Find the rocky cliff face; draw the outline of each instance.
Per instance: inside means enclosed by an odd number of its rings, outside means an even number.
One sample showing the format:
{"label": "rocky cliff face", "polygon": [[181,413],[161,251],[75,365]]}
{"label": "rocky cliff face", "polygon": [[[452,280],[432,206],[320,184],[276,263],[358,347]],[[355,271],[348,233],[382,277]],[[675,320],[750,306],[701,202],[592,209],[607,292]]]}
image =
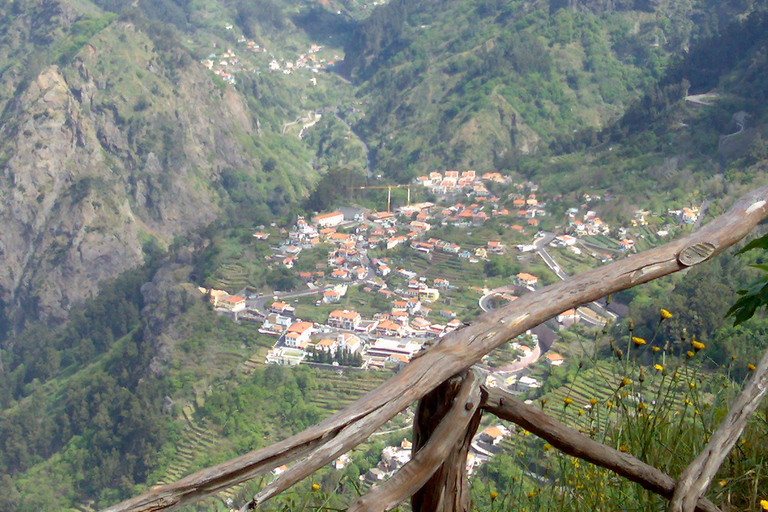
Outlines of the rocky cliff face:
{"label": "rocky cliff face", "polygon": [[[262,173],[261,163],[244,147],[258,137],[245,100],[231,87],[217,87],[206,70],[182,52],[158,52],[152,39],[130,23],[115,21],[84,45],[70,63],[43,66],[25,89],[7,101],[0,137],[3,152],[0,168],[0,299],[17,319],[39,316],[44,319],[62,319],[72,305],[97,291],[99,282],[143,262],[143,247],[150,242],[165,246],[177,237],[215,221],[228,197],[219,180],[226,168],[253,177]],[[292,194],[301,194],[305,183],[288,176]],[[265,184],[262,196],[270,194],[270,184]]]}

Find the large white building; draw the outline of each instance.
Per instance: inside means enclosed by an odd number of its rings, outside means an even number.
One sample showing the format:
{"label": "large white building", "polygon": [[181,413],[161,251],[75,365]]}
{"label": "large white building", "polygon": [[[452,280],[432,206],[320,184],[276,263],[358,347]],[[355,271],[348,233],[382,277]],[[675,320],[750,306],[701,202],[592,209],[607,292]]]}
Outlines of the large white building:
{"label": "large white building", "polygon": [[312,218],[312,223],[317,225],[323,228],[334,227],[340,225],[344,220],[344,214],[341,212],[330,212],[332,213],[321,214],[316,216]]}

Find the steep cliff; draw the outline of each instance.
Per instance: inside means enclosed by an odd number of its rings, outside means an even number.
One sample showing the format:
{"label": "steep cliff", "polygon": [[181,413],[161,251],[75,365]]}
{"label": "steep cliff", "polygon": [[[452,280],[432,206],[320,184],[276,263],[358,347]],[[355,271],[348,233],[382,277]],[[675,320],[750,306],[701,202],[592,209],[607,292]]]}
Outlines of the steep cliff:
{"label": "steep cliff", "polygon": [[[72,23],[86,19],[66,4],[48,0],[31,5],[12,22],[4,39],[7,67],[4,76],[6,101],[0,135],[0,224],[0,298],[13,318],[63,319],[71,305],[96,292],[100,281],[142,263],[146,244],[167,246],[175,237],[212,223],[232,202],[225,177],[234,174],[249,183],[245,216],[277,214],[286,203],[305,193],[313,180],[310,167],[294,154],[292,165],[284,165],[277,150],[278,171],[265,176],[259,119],[250,112],[247,99],[231,86],[214,83],[212,75],[176,44],[171,33],[157,35],[157,26],[112,18],[73,50],[71,46]],[[55,33],[31,44],[43,6],[49,14],[48,32]],[[11,47],[20,40],[27,41],[27,59],[16,52],[13,62],[28,61],[28,69],[12,68]],[[40,43],[49,40],[50,47],[37,72],[32,61],[39,62]]]}

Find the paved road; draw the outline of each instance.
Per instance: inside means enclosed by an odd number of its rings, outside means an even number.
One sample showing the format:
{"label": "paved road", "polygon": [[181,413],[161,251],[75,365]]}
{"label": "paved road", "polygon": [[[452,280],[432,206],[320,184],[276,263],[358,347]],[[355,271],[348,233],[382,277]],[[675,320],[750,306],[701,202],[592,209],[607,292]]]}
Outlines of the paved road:
{"label": "paved road", "polygon": [[690,102],[702,105],[709,106],[713,104],[705,100],[712,99],[716,99],[719,95],[715,93],[708,93],[704,94],[686,96],[685,100]]}
{"label": "paved road", "polygon": [[[556,236],[552,233],[542,232],[545,234],[534,242],[537,253],[543,259],[545,263],[557,276],[560,280],[565,280],[569,277],[556,262],[546,249],[546,245],[550,243]],[[604,323],[597,318],[598,315],[615,320],[618,318],[615,314],[607,310],[600,304],[594,302],[583,306],[594,311],[595,315],[582,311],[583,307],[577,310],[581,320],[592,325],[601,325]]]}
{"label": "paved road", "polygon": [[541,232],[541,236],[536,239],[533,244],[538,255],[543,259],[545,263],[561,280],[565,280],[568,276],[559,266],[546,249],[546,246],[557,236],[553,233],[547,232]]}
{"label": "paved road", "polygon": [[544,247],[541,248],[536,251],[544,261],[547,266],[556,274],[559,279],[564,280],[568,279],[568,274],[564,271],[562,269]]}
{"label": "paved road", "polygon": [[332,286],[325,286],[314,289],[289,292],[275,292],[271,294],[256,296],[258,297],[246,299],[246,307],[266,317],[268,313],[268,309],[275,300],[284,301],[294,298],[316,294],[319,294],[334,287]]}

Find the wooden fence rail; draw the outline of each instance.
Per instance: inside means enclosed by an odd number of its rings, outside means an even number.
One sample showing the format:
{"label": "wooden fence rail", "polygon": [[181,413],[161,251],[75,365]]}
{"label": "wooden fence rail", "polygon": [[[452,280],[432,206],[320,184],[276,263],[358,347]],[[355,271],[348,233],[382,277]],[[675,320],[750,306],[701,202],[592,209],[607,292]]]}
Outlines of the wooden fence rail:
{"label": "wooden fence rail", "polygon": [[[523,296],[506,307],[484,314],[471,324],[448,335],[411,362],[398,374],[350,406],[307,430],[273,445],[199,471],[176,482],[153,489],[139,496],[108,508],[103,512],[134,512],[170,509],[189,504],[270,471],[275,467],[301,459],[266,487],[240,510],[252,508],[285,490],[364,441],[387,421],[412,404],[431,394],[430,400],[449,404],[443,422],[426,427],[426,432],[448,436],[446,429],[451,430],[452,450],[446,451],[428,435],[405,474],[422,476],[431,493],[462,492],[462,476],[455,471],[442,471],[435,459],[454,466],[481,403],[476,398],[475,374],[467,371],[486,354],[515,337],[566,310],[583,305],[608,295],[684,269],[712,258],[744,237],[768,214],[768,187],[763,187],[743,197],[726,213],[687,237],[587,272]],[[418,503],[433,503],[411,485],[411,480],[396,473],[391,484],[383,483],[372,506],[365,496],[353,506],[358,510],[384,510],[394,502],[415,494],[415,511],[427,510]],[[647,487],[669,498],[674,479],[643,468],[656,481]],[[494,393],[486,391],[486,410],[505,418],[516,418]],[[465,499],[440,500],[440,510],[459,510],[468,506]],[[699,510],[715,511],[717,507],[703,499],[693,499],[686,511]],[[464,375],[454,398],[441,384],[459,375]],[[575,455],[596,463],[600,457],[589,448]],[[440,491],[431,479],[439,474],[444,490]],[[622,475],[631,478],[633,473],[627,469]],[[618,457],[637,469],[636,463]],[[463,399],[464,406],[456,406]]]}

